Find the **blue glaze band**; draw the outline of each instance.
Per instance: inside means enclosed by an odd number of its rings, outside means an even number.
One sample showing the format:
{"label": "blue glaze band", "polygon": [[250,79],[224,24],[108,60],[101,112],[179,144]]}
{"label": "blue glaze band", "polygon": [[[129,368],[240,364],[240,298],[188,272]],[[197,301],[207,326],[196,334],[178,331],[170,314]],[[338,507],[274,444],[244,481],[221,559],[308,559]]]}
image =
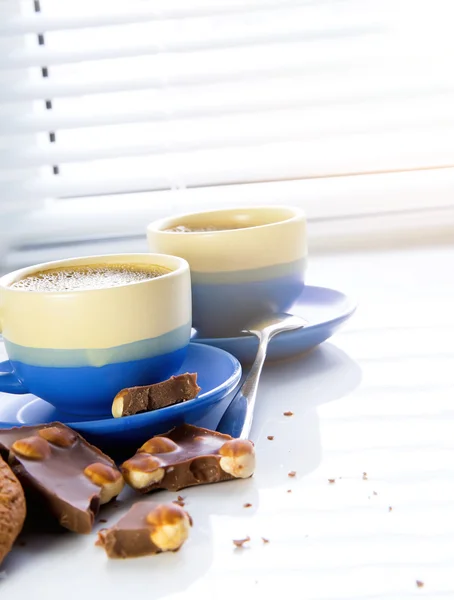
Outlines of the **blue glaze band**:
{"label": "blue glaze band", "polygon": [[305,272],[307,265],[307,258],[302,258],[295,261],[288,263],[277,264],[255,269],[246,269],[231,271],[201,272],[191,269],[191,279],[192,283],[209,285],[228,284],[235,284],[266,281],[281,279],[294,276],[296,274],[300,275]]}
{"label": "blue glaze band", "polygon": [[225,335],[230,336],[238,333],[251,322],[267,314],[287,311],[301,294],[304,288],[304,272],[300,270],[282,277],[260,281],[253,281],[238,283],[228,283],[215,285],[193,282],[192,287],[193,309],[193,323],[198,332],[216,336]]}
{"label": "blue glaze band", "polygon": [[[13,427],[57,421],[63,422],[79,432],[87,439],[111,455],[124,459],[131,455],[148,439],[158,433],[162,433],[183,422],[215,429],[226,407],[230,402],[230,394],[238,383],[241,376],[241,366],[233,356],[221,350],[200,344],[193,344],[188,345],[186,359],[181,366],[174,374],[190,372],[198,374],[198,383],[202,389],[196,399],[157,410],[117,419],[107,415],[101,418],[85,415],[69,415],[55,408],[51,405],[33,396],[12,397],[6,394],[0,394],[0,427]],[[3,366],[0,362],[0,373]]]}
{"label": "blue glaze band", "polygon": [[[70,414],[99,415],[105,415],[109,413],[109,409],[115,396],[122,388],[135,386],[152,384],[168,378],[179,369],[186,356],[187,346],[172,352],[148,358],[120,363],[114,363],[98,367],[89,366],[75,367],[46,367],[27,364],[14,360],[10,361],[13,372],[19,381],[27,381],[27,390],[18,388],[17,393],[30,392],[44,399]],[[80,409],[78,405],[78,399],[82,402]]]}
{"label": "blue glaze band", "polygon": [[112,364],[120,365],[133,361],[138,361],[168,354],[187,345],[191,330],[191,322],[157,337],[109,348],[97,349],[57,349],[35,348],[18,345],[6,339],[4,341],[7,353],[11,361],[29,365],[44,367],[101,367]]}

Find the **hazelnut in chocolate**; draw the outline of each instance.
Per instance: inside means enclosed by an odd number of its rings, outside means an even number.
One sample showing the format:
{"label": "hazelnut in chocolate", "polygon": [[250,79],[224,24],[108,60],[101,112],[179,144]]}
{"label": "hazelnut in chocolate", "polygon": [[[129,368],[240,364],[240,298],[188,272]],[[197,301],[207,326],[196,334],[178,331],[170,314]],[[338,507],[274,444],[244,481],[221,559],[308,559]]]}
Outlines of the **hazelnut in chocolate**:
{"label": "hazelnut in chocolate", "polygon": [[133,488],[143,493],[156,489],[164,489],[175,491],[191,486],[249,477],[253,474],[255,467],[255,453],[253,443],[248,440],[234,439],[230,436],[195,426],[184,424],[173,429],[168,433],[151,438],[141,447],[133,457],[122,464],[121,468],[125,481]]}
{"label": "hazelnut in chocolate", "polygon": [[124,486],[124,479],[112,460],[95,447],[89,444],[77,433],[60,423],[53,423],[49,425],[14,428],[0,431],[0,454],[8,457],[9,464],[26,491],[35,498],[39,499],[64,528],[80,533],[89,533],[101,504],[107,503],[118,495]]}
{"label": "hazelnut in chocolate", "polygon": [[123,558],[136,557],[168,551],[177,551],[188,538],[192,520],[188,513],[180,507],[172,503],[168,504],[159,504],[152,502],[139,502],[134,504],[125,516],[119,520],[117,524],[112,527],[101,530],[98,534],[96,545],[103,547],[110,558]]}
{"label": "hazelnut in chocolate", "polygon": [[142,412],[150,411],[162,408],[195,398],[199,393],[201,388],[197,385],[197,374],[185,373],[177,376],[173,376],[169,379],[162,382],[151,385],[128,388],[121,390],[116,396],[112,405],[112,414],[114,418],[133,415]]}

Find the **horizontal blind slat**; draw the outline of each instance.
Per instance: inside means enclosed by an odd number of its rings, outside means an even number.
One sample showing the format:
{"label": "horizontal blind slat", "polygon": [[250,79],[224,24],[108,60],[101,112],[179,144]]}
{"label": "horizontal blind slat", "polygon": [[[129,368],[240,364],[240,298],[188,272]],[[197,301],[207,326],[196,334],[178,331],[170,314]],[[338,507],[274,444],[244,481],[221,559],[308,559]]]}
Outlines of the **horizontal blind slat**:
{"label": "horizontal blind slat", "polygon": [[[129,79],[112,79],[103,81],[83,82],[73,81],[69,78],[54,83],[51,78],[35,81],[26,81],[0,87],[0,102],[10,102],[97,94],[165,88],[169,86],[189,86],[222,83],[230,81],[257,81],[272,77],[301,75],[301,69],[292,65],[286,70],[279,66],[262,65],[262,69],[243,68],[205,71],[187,74],[177,71],[161,71],[154,74],[148,73],[141,76],[134,76]],[[308,84],[308,96],[317,97],[317,90],[321,89],[341,98],[346,92],[363,98],[373,88],[375,93],[390,94],[403,92],[413,94],[432,92],[445,92],[454,89],[454,79],[447,76],[447,63],[441,59],[438,63],[430,63],[421,74],[421,67],[415,64],[400,73],[398,67],[388,74],[385,66],[379,71],[372,72],[365,66],[341,74],[321,72],[318,76],[314,73]],[[350,85],[351,92],[346,91]],[[373,84],[375,78],[377,83]]]}
{"label": "horizontal blind slat", "polygon": [[[191,53],[187,55],[164,54],[116,59],[77,63],[69,65],[55,65],[50,71],[50,77],[53,82],[82,82],[86,84],[114,81],[126,83],[138,76],[148,75],[151,85],[162,84],[183,78],[186,82],[201,80],[217,75],[217,81],[223,77],[234,78],[237,73],[275,72],[282,69],[284,71],[322,70],[342,68],[390,63],[393,59],[401,63],[421,61],[427,63],[430,59],[430,54],[424,53],[400,56],[395,44],[387,44],[384,49],[381,41],[374,38],[362,39],[360,45],[356,39],[345,38],[336,43],[324,41],[312,41],[309,46],[303,42],[211,50]],[[40,69],[8,69],[0,71],[0,82],[8,83],[12,78],[23,79],[33,76],[34,80],[42,81]]]}
{"label": "horizontal blind slat", "polygon": [[413,132],[429,130],[434,138],[439,137],[441,144],[454,126],[454,115],[450,101],[439,106],[436,114],[430,104],[413,111],[404,106],[398,113],[395,105],[373,107],[376,109],[358,111],[356,107],[346,107],[327,111],[305,110],[269,111],[264,114],[258,113],[155,123],[151,124],[139,124],[64,131],[59,132],[55,143],[36,148],[25,143],[26,136],[10,136],[4,145],[0,145],[0,163],[3,169],[18,167],[32,167],[126,157],[143,156],[158,154],[188,152],[219,148],[252,146],[324,138],[345,138],[358,133],[377,133],[389,131]]}
{"label": "horizontal blind slat", "polygon": [[77,129],[82,131],[103,126],[133,125],[137,123],[147,124],[161,121],[223,117],[227,115],[251,113],[255,114],[281,110],[295,110],[304,107],[304,119],[315,127],[320,126],[322,132],[329,127],[346,131],[369,124],[373,128],[378,123],[388,126],[393,123],[397,125],[400,118],[403,126],[433,120],[436,124],[441,118],[454,119],[454,91],[445,94],[429,93],[424,95],[390,98],[359,96],[339,105],[339,98],[321,97],[315,106],[307,94],[302,80],[300,86],[293,80],[278,79],[275,86],[270,81],[238,86],[233,90],[227,86],[204,86],[203,90],[186,90],[184,95],[165,90],[137,95],[124,93],[122,98],[111,98],[107,106],[105,97],[97,98],[96,102],[87,98],[69,101],[54,101],[53,110],[32,113],[0,111],[0,133],[22,135],[26,133]]}
{"label": "horizontal blind slat", "polygon": [[[344,174],[369,173],[454,166],[452,147],[454,128],[444,128],[442,138],[439,131],[392,132],[323,139],[306,142],[277,143],[244,148],[212,149],[203,151],[147,157],[127,157],[120,159],[97,160],[86,164],[66,164],[58,177],[46,176],[25,182],[21,191],[22,196],[28,194],[36,198],[77,196],[216,185],[236,183],[337,176]],[[8,192],[5,187],[1,192]]]}
{"label": "horizontal blind slat", "polygon": [[137,24],[85,30],[72,30],[68,32],[51,32],[46,35],[45,44],[39,45],[30,40],[30,47],[20,48],[8,53],[1,52],[3,45],[10,45],[10,38],[0,39],[0,69],[39,66],[76,62],[139,56],[147,54],[168,53],[180,53],[240,46],[286,43],[297,41],[384,34],[385,30],[381,20],[373,14],[365,12],[333,15],[328,10],[300,8],[263,13],[259,19],[227,17],[190,19],[180,22]]}
{"label": "horizontal blind slat", "polygon": [[9,56],[5,56],[5,52],[0,44],[0,70],[48,66],[63,64],[138,57],[148,55],[167,53],[190,53],[198,51],[207,51],[220,48],[251,47],[266,44],[286,44],[303,41],[334,40],[345,37],[350,39],[356,37],[372,35],[378,31],[374,29],[352,27],[348,29],[341,27],[308,32],[297,31],[272,32],[256,35],[231,37],[226,39],[214,37],[210,39],[179,40],[154,41],[142,44],[135,44],[127,48],[99,48],[64,51],[54,51],[45,49],[29,50],[17,50]]}
{"label": "horizontal blind slat", "polygon": [[[42,2],[43,12],[30,15],[18,15],[12,16],[12,12],[0,5],[0,35],[14,35],[49,31],[129,24],[140,23],[149,20],[185,19],[196,16],[209,16],[214,15],[257,12],[266,10],[303,5],[310,6],[314,4],[314,0],[218,0],[215,5],[212,1],[201,2],[192,0],[190,6],[186,3],[164,1],[134,2],[130,0],[126,4],[123,0],[115,2],[109,1],[108,11],[105,7],[98,9],[99,3],[77,2],[79,10],[75,4],[65,0],[64,5],[64,10],[56,3]],[[332,6],[349,0],[318,0],[318,2],[328,4]],[[85,9],[85,13],[81,10],[83,5]],[[58,7],[62,13],[58,15]]]}

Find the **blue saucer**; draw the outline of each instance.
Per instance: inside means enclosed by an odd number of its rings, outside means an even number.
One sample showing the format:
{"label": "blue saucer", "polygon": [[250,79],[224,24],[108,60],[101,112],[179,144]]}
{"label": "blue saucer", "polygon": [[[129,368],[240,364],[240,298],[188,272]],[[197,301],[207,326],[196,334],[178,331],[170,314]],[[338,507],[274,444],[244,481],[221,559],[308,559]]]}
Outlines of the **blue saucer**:
{"label": "blue saucer", "polygon": [[196,399],[154,411],[117,419],[108,416],[94,420],[90,417],[83,417],[62,413],[43,400],[31,394],[19,396],[0,392],[0,428],[47,423],[54,421],[60,421],[82,434],[86,439],[104,449],[117,449],[131,446],[135,448],[157,433],[162,433],[183,422],[215,429],[219,418],[219,404],[237,385],[241,377],[241,367],[237,359],[219,348],[190,343],[185,361],[178,373],[194,372],[198,374],[198,384],[202,391]]}
{"label": "blue saucer", "polygon": [[[300,329],[279,334],[271,340],[267,355],[267,360],[274,360],[285,359],[312,349],[332,336],[339,328],[354,312],[357,304],[353,300],[337,290],[322,287],[306,286],[303,292],[288,312],[302,317],[308,321],[309,325]],[[191,340],[200,344],[218,347],[236,356],[241,362],[250,363],[254,360],[258,347],[258,341],[256,337],[248,335],[228,338],[200,338],[196,331]]]}

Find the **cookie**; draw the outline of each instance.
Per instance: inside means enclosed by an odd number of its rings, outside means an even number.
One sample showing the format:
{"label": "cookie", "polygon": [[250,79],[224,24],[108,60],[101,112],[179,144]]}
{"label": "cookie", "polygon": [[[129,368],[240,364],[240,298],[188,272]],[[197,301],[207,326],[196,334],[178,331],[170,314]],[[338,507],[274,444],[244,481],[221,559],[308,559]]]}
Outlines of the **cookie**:
{"label": "cookie", "polygon": [[11,549],[14,542],[22,529],[26,514],[26,506],[24,494],[22,487],[9,467],[0,456],[0,564]]}

